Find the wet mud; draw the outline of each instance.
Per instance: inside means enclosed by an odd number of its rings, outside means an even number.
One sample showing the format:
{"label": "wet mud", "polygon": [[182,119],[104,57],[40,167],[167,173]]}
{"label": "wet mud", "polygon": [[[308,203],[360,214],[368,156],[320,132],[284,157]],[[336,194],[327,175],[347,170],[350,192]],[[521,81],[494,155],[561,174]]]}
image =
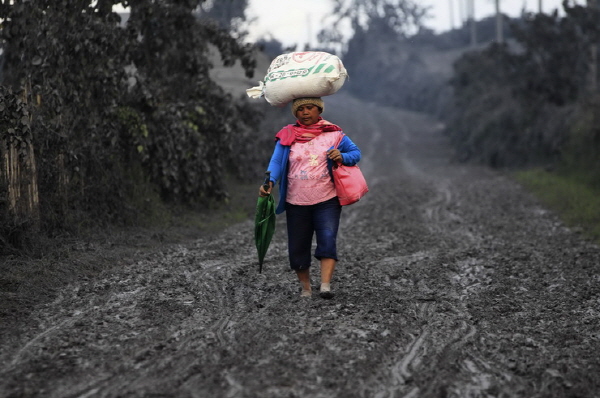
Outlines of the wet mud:
{"label": "wet mud", "polygon": [[[340,258],[332,284],[334,299],[301,298],[295,275],[288,270],[284,216],[278,218],[276,235],[267,254],[263,272],[259,275],[251,219],[218,234],[156,250],[141,250],[138,257],[96,279],[66,288],[55,301],[38,308],[4,337],[0,350],[0,397],[438,397],[600,397],[600,248],[566,227],[506,174],[483,167],[456,163],[438,123],[423,115],[363,103],[340,93],[327,99],[326,118],[341,126],[364,151],[360,165],[370,185],[370,193],[357,204],[344,208],[338,246]],[[316,290],[320,277],[316,265],[311,276]]]}

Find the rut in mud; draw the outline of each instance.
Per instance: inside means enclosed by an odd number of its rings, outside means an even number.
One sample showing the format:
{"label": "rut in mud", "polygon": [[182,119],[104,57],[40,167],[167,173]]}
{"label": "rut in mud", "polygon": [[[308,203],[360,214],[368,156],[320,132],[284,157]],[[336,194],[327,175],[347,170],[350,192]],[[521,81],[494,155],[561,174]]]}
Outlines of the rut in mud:
{"label": "rut in mud", "polygon": [[[250,219],[217,235],[156,252],[140,251],[138,258],[100,277],[65,290],[56,301],[36,310],[19,328],[4,334],[0,354],[0,396],[7,397],[379,397],[600,397],[600,364],[596,356],[600,345],[600,249],[565,227],[507,176],[485,168],[455,163],[437,123],[422,115],[366,104],[340,93],[327,99],[326,118],[341,126],[363,150],[361,165],[372,190],[362,201],[343,210],[339,244],[340,259],[333,282],[334,300],[301,299],[295,275],[288,270],[284,216],[278,218],[277,231],[266,258],[263,273],[259,275]],[[313,285],[319,281],[318,268],[314,268]]]}

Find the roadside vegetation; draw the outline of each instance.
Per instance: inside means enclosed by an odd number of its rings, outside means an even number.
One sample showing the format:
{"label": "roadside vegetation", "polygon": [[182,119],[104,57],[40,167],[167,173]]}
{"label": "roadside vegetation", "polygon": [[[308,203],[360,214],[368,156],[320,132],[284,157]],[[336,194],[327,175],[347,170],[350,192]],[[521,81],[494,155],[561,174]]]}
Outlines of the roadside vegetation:
{"label": "roadside vegetation", "polygon": [[518,172],[515,174],[518,181],[527,187],[540,201],[546,207],[556,212],[566,224],[573,227],[600,244],[600,189],[593,185],[588,183],[579,176],[563,173],[551,172],[538,168]]}
{"label": "roadside vegetation", "polygon": [[[265,125],[264,108],[230,94],[210,78],[215,48],[224,66],[241,65],[249,78],[254,72],[257,46],[273,57],[286,50],[274,39],[246,45],[242,29],[247,0],[208,2],[202,0],[64,1],[16,2],[0,6],[1,35],[0,106],[1,110],[0,255],[42,256],[44,240],[80,236],[105,228],[189,226],[206,227],[199,221],[204,213],[227,208],[223,220],[252,210],[232,208],[239,187],[255,184],[270,149],[270,137],[255,132],[272,128]],[[596,193],[600,186],[600,148],[598,76],[599,11],[595,1],[585,6],[564,4],[564,14],[526,14],[513,20],[503,16],[503,40],[497,40],[497,18],[487,18],[438,35],[422,26],[426,12],[411,0],[332,0],[338,12],[329,16],[320,35],[319,49],[339,53],[351,75],[345,89],[363,99],[385,105],[434,114],[444,123],[458,161],[478,162],[500,169],[534,170],[521,180],[538,190],[548,186],[546,178],[568,181]],[[578,224],[585,218],[585,231],[597,230],[589,210],[583,215],[565,218]],[[124,20],[111,10],[118,4],[130,7],[131,13]],[[345,39],[339,27],[354,25],[354,36]],[[595,203],[574,205],[575,212],[597,208]],[[587,195],[575,194],[581,202]]]}
{"label": "roadside vegetation", "polygon": [[[252,176],[262,176],[257,159],[265,158],[264,142],[255,138],[262,110],[227,93],[208,76],[214,62],[224,66],[241,65],[247,76],[253,76],[255,46],[246,44],[231,26],[245,8],[246,0],[221,2],[199,16],[196,7],[204,1],[111,1],[50,0],[33,2],[17,1],[0,4],[0,165],[0,290],[3,294],[0,316],[22,314],[54,296],[68,284],[94,277],[137,257],[140,253],[215,232],[249,217],[252,210],[247,202]],[[111,10],[117,4],[131,7],[131,14],[120,16]]]}
{"label": "roadside vegetation", "polygon": [[[252,76],[255,63],[253,56],[254,46],[245,42],[228,28],[226,20],[216,21],[196,12],[202,1],[65,1],[13,2],[0,6],[2,57],[0,107],[2,111],[0,156],[2,161],[0,192],[0,254],[35,253],[42,239],[68,235],[79,236],[95,228],[138,226],[151,226],[171,219],[180,208],[195,212],[230,200],[223,181],[228,178],[247,179],[263,154],[255,133],[260,122],[260,112],[251,104],[232,97],[209,77],[213,59],[210,52],[217,48],[221,63],[228,66],[240,63],[248,77]],[[112,10],[115,4],[130,5],[131,13],[124,20]],[[235,4],[244,10],[245,0]],[[235,19],[237,13],[220,16]]]}
{"label": "roadside vegetation", "polygon": [[519,170],[518,179],[541,199],[543,203],[556,211],[568,225],[582,229],[587,236],[597,240],[600,236],[600,130],[599,126],[600,96],[598,81],[598,46],[600,42],[600,10],[594,1],[585,6],[578,5],[570,6],[566,1],[563,5],[564,16],[557,14],[530,14],[510,24],[511,39],[505,43],[494,43],[482,49],[465,53],[455,64],[455,72],[451,81],[454,97],[447,114],[447,131],[460,160],[478,162],[502,169]]}
{"label": "roadside vegetation", "polygon": [[[599,81],[600,6],[596,0],[580,6],[565,1],[561,10],[549,14],[527,13],[513,19],[492,17],[477,21],[466,21],[463,26],[442,34],[435,34],[421,26],[423,14],[412,8],[397,8],[395,15],[378,15],[375,8],[369,8],[372,17],[366,25],[358,18],[352,21],[357,31],[344,46],[335,21],[320,34],[323,42],[333,48],[344,47],[344,62],[351,74],[348,89],[358,96],[381,104],[434,114],[446,124],[446,133],[454,148],[457,161],[474,162],[509,171],[520,170],[529,177],[520,180],[545,200],[552,196],[561,203],[560,193],[575,197],[568,200],[569,206],[553,206],[570,226],[581,227],[590,237],[597,237],[600,224],[594,214],[600,209],[592,193],[600,190],[600,101]],[[356,2],[337,0],[338,8],[351,17],[358,14],[343,7],[350,4],[357,10]],[[398,29],[389,20],[400,21],[405,29]],[[544,173],[536,172],[540,168],[548,171]]]}

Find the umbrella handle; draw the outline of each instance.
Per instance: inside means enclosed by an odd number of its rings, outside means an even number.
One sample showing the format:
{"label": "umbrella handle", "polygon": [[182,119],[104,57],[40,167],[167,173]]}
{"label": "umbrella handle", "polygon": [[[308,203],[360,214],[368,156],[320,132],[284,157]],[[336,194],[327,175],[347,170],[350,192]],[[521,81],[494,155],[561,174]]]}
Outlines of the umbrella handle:
{"label": "umbrella handle", "polygon": [[264,190],[267,191],[270,189],[270,176],[271,172],[270,171],[266,171],[265,174],[265,179],[263,185]]}

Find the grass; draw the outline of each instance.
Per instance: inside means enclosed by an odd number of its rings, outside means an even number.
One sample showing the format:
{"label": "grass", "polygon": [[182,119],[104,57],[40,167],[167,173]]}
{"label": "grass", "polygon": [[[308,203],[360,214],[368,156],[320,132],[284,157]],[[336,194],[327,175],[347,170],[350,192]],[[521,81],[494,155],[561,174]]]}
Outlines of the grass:
{"label": "grass", "polygon": [[535,195],[547,207],[556,212],[566,225],[570,227],[580,227],[586,236],[600,243],[600,189],[584,183],[574,176],[560,174],[539,169],[516,172],[516,179]]}

